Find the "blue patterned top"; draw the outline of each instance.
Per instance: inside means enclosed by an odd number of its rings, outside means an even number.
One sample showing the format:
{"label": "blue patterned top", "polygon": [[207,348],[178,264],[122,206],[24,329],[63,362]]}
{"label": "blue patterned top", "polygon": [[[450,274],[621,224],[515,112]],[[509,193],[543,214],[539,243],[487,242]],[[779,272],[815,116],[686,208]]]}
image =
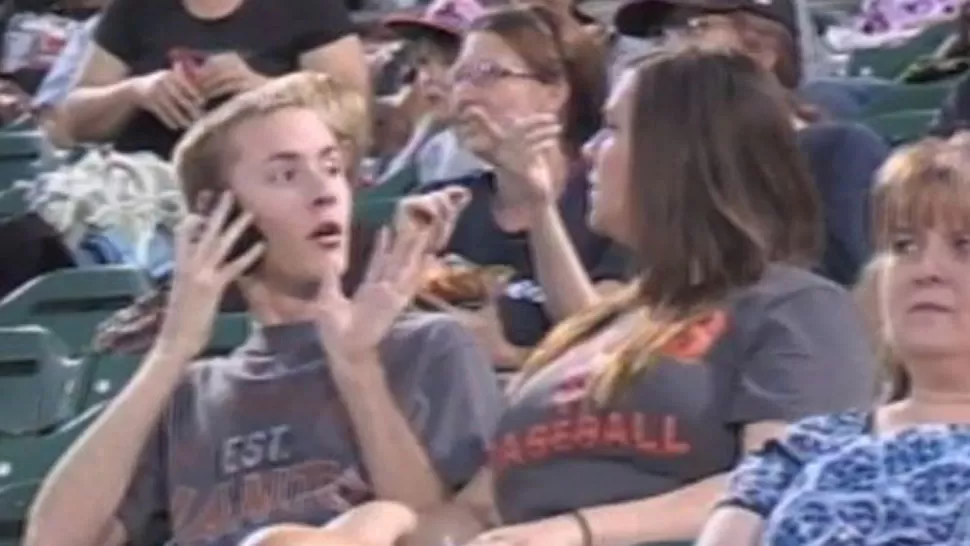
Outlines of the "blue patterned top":
{"label": "blue patterned top", "polygon": [[766,521],[762,544],[766,546],[871,546],[970,545],[970,426],[938,424],[918,425],[893,434],[877,435],[872,433],[870,413],[848,412],[807,419],[793,425],[786,438],[768,443],[762,451],[745,459],[733,473],[726,504],[743,507],[764,517]]}

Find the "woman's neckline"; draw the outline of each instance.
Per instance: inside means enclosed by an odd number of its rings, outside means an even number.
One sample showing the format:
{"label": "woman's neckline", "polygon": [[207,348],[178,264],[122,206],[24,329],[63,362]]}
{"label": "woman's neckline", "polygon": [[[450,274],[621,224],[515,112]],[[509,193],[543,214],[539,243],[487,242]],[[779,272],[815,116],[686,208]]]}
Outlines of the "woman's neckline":
{"label": "woman's neckline", "polygon": [[[204,7],[200,8],[197,4],[199,0],[180,0],[183,8],[191,17],[200,21],[208,23],[214,23],[222,21],[229,18],[239,11],[242,6],[247,0],[221,0],[226,6],[219,9],[215,9]],[[209,4],[214,4],[214,1]]]}
{"label": "woman's neckline", "polygon": [[911,430],[918,430],[924,428],[945,428],[952,431],[970,432],[970,419],[959,421],[945,418],[937,419],[930,415],[920,415],[907,408],[901,408],[896,404],[889,406],[881,406],[870,412],[867,417],[866,429],[876,437],[887,438],[894,437]]}

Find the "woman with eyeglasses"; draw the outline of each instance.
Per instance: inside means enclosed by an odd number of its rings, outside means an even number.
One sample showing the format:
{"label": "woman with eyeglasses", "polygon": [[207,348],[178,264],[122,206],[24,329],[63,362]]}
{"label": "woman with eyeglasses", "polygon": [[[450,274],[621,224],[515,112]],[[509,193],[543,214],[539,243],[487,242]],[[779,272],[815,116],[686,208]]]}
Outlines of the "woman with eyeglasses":
{"label": "woman with eyeglasses", "polygon": [[600,128],[599,106],[606,95],[605,56],[594,57],[565,45],[556,16],[540,7],[514,6],[487,12],[473,21],[451,72],[454,128],[462,145],[488,164],[491,172],[429,186],[430,190],[453,184],[467,185],[473,195],[446,250],[479,265],[508,265],[513,271],[508,283],[493,287],[489,302],[480,310],[470,311],[440,305],[460,317],[475,334],[499,368],[518,368],[535,345],[556,322],[580,310],[570,295],[547,290],[556,283],[535,269],[527,229],[531,214],[531,197],[523,181],[529,175],[528,152],[512,134],[528,139],[545,138],[551,143],[543,150],[554,184],[555,199],[581,263],[604,292],[616,286],[627,265],[619,250],[587,227],[589,184],[580,153],[581,144]]}

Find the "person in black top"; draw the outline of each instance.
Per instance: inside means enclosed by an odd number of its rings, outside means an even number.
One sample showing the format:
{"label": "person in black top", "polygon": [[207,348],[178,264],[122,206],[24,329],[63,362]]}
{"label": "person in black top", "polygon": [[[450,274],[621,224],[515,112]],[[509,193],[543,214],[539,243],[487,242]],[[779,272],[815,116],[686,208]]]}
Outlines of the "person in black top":
{"label": "person in black top", "polygon": [[105,11],[95,37],[95,44],[76,90],[70,94],[64,105],[67,130],[74,141],[111,141],[120,151],[150,151],[167,158],[179,136],[213,103],[257,86],[271,78],[301,69],[325,72],[367,94],[369,85],[363,50],[343,3],[324,0],[115,0]]}
{"label": "person in black top", "polygon": [[799,145],[811,171],[823,202],[826,239],[824,254],[814,270],[823,276],[845,286],[852,285],[871,254],[869,239],[869,194],[875,173],[889,155],[890,147],[878,134],[862,124],[829,120],[820,110],[795,95],[802,81],[803,53],[800,48],[797,3],[792,0],[629,0],[616,13],[615,22],[619,32],[633,36],[645,36],[658,30],[702,46],[735,50],[747,55],[775,77],[777,83],[787,90],[791,119],[798,133]]}
{"label": "person in black top", "polygon": [[589,183],[580,156],[580,145],[599,129],[599,108],[606,89],[605,62],[596,70],[587,65],[589,56],[580,55],[564,44],[555,16],[543,8],[521,6],[489,12],[475,21],[465,38],[461,51],[452,69],[457,134],[462,145],[493,167],[491,172],[428,185],[427,192],[452,184],[467,186],[473,195],[458,224],[447,250],[480,265],[508,265],[515,271],[510,281],[496,297],[496,304],[474,313],[457,312],[491,354],[499,368],[516,368],[555,322],[580,310],[571,297],[548,290],[556,273],[535,268],[528,225],[530,221],[530,197],[520,181],[526,176],[523,142],[537,135],[558,134],[560,145],[546,151],[544,164],[554,175],[559,207],[567,230],[585,268],[604,290],[622,278],[625,267],[624,253],[587,227]]}

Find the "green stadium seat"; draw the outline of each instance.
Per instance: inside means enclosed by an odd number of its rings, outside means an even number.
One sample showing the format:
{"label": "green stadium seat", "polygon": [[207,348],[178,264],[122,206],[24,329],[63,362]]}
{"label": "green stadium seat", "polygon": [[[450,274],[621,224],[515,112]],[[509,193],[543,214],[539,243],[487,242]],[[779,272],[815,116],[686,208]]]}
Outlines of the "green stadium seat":
{"label": "green stadium seat", "polygon": [[206,357],[226,355],[243,345],[249,335],[251,327],[251,319],[247,313],[225,313],[218,316],[213,327],[213,332],[209,343],[202,356]]}
{"label": "green stadium seat", "polygon": [[10,328],[0,328],[0,435],[12,436],[41,433],[73,417],[76,411],[83,386],[83,362],[69,358],[63,344],[45,329],[35,325]]}
{"label": "green stadium seat", "polygon": [[115,397],[134,375],[143,359],[143,355],[107,354],[100,354],[87,356],[86,363],[87,376],[84,383],[79,405],[82,411],[106,402]]}
{"label": "green stadium seat", "polygon": [[0,190],[4,190],[10,187],[19,180],[31,180],[37,175],[39,168],[38,163],[44,143],[42,132],[34,128],[0,131]]}
{"label": "green stadium seat", "polygon": [[19,544],[23,525],[30,505],[42,481],[65,451],[99,415],[103,406],[98,406],[80,414],[75,418],[40,436],[0,437],[0,544]]}
{"label": "green stadium seat", "polygon": [[877,48],[856,50],[852,53],[847,70],[847,76],[868,76],[891,80],[897,79],[914,62],[918,59],[936,51],[945,40],[957,30],[954,22],[947,21],[931,26],[913,38],[897,46],[884,46]]}
{"label": "green stadium seat", "polygon": [[149,288],[149,282],[141,271],[136,268],[125,266],[105,266],[73,269],[53,272],[37,278],[27,283],[0,302],[0,326],[15,326],[27,324],[34,324],[42,326],[63,340],[72,355],[78,355],[86,352],[99,323],[116,311],[131,304],[135,298]]}
{"label": "green stadium seat", "polygon": [[937,110],[917,110],[889,113],[861,120],[868,126],[881,135],[893,146],[899,145],[919,140],[925,136],[928,128],[936,116]]}
{"label": "green stadium seat", "polygon": [[12,187],[5,190],[0,191],[0,218],[15,216],[22,214],[28,210],[28,206],[23,189]]}
{"label": "green stadium seat", "polygon": [[863,117],[869,117],[906,111],[923,110],[938,110],[954,86],[954,81],[948,79],[947,81],[923,84],[900,84],[889,87],[881,94],[879,99],[866,109]]}
{"label": "green stadium seat", "polygon": [[354,221],[365,227],[377,228],[383,226],[392,219],[398,203],[404,196],[393,197],[390,196],[360,201],[354,206]]}
{"label": "green stadium seat", "polygon": [[[111,354],[90,355],[86,367],[87,375],[80,404],[81,408],[88,408],[106,402],[116,395],[134,375],[145,355]],[[226,355],[241,346],[248,337],[250,329],[250,317],[243,313],[227,313],[219,316],[214,324],[212,337],[202,356],[207,357]]]}
{"label": "green stadium seat", "polygon": [[416,187],[418,181],[414,166],[400,170],[390,179],[375,187],[363,189],[355,197],[354,220],[370,227],[377,227],[382,225],[392,218],[397,202],[403,197],[411,193]]}

